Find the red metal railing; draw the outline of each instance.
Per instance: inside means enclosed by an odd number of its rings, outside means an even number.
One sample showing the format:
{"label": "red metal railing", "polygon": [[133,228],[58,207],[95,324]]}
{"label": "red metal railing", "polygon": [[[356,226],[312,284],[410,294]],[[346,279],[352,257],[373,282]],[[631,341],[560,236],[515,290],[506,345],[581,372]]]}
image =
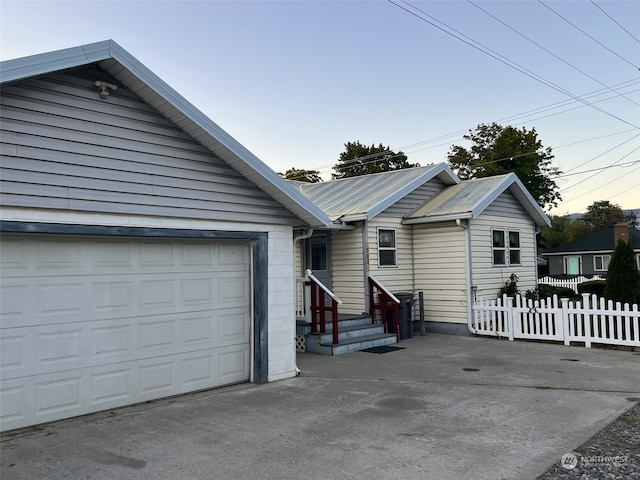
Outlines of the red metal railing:
{"label": "red metal railing", "polygon": [[[391,311],[393,328],[399,342],[398,307],[400,303],[399,299],[373,278],[374,277],[369,276],[369,313],[375,321],[376,317],[376,311],[381,311],[382,321],[385,327],[385,331],[387,331],[387,313]],[[376,304],[376,295],[379,301]]]}
{"label": "red metal railing", "polygon": [[[331,313],[332,327],[332,343],[336,346],[339,342],[338,311],[338,305],[342,303],[335,295],[312,274],[310,270],[307,270],[306,275],[307,280],[304,284],[310,287],[311,332],[314,333],[326,333],[326,319],[327,313]],[[327,305],[327,299],[331,300],[329,305]]]}

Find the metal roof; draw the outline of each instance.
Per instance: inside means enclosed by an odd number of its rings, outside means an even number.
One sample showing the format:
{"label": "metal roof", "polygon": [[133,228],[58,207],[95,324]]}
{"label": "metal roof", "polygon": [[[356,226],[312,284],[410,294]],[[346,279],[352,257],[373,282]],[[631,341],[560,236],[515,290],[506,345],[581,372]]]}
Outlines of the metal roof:
{"label": "metal roof", "polygon": [[475,219],[506,190],[510,191],[532,218],[538,226],[550,226],[550,220],[514,173],[509,174],[465,181],[453,186],[447,187],[404,218],[404,223],[426,223],[467,218]]}
{"label": "metal roof", "polygon": [[453,185],[460,181],[445,163],[440,164],[385,172],[316,183],[291,182],[310,200],[321,208],[329,217],[333,221],[353,221],[373,218],[390,206],[433,178],[437,177],[446,185]]}
{"label": "metal roof", "polygon": [[329,226],[330,222],[326,214],[303,195],[291,183],[286,181],[233,138],[221,128],[120,46],[112,40],[108,40],[78,47],[6,61],[0,63],[0,84],[9,83],[96,63],[120,82],[201,144],[267,193],[307,224],[313,226]]}

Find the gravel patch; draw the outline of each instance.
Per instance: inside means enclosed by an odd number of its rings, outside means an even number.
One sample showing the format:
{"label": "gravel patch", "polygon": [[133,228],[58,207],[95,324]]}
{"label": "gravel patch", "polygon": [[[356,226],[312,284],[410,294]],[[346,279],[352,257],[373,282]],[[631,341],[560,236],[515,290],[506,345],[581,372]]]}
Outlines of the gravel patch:
{"label": "gravel patch", "polygon": [[[640,403],[636,403],[636,405],[616,419],[569,455],[563,457],[565,466],[558,462],[536,480],[640,480]],[[640,399],[633,398],[629,400],[636,401]]]}

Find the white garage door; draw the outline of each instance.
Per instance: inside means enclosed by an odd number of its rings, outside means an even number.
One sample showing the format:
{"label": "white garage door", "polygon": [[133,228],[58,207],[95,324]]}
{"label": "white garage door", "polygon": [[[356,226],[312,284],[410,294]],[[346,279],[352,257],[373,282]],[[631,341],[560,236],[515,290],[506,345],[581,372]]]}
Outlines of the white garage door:
{"label": "white garage door", "polygon": [[250,252],[248,243],[238,242],[161,239],[3,235],[0,251],[2,273],[1,296],[0,429],[6,430],[192,391],[250,380]]}

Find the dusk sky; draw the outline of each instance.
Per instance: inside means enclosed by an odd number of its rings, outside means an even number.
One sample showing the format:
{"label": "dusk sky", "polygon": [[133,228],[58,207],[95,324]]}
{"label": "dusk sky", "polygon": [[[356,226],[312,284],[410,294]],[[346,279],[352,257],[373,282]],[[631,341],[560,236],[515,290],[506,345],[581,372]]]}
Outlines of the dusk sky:
{"label": "dusk sky", "polygon": [[479,124],[491,122],[536,129],[544,146],[553,148],[554,163],[564,174],[557,179],[563,200],[553,214],[580,212],[595,201],[608,200],[626,210],[640,207],[640,0],[518,1],[256,1],[127,1],[0,1],[0,59],[5,60],[109,39],[113,39],[278,173],[292,167],[319,170],[327,180],[346,142],[380,143],[405,152],[411,161],[424,165],[445,162],[452,144],[469,146],[461,136]]}

